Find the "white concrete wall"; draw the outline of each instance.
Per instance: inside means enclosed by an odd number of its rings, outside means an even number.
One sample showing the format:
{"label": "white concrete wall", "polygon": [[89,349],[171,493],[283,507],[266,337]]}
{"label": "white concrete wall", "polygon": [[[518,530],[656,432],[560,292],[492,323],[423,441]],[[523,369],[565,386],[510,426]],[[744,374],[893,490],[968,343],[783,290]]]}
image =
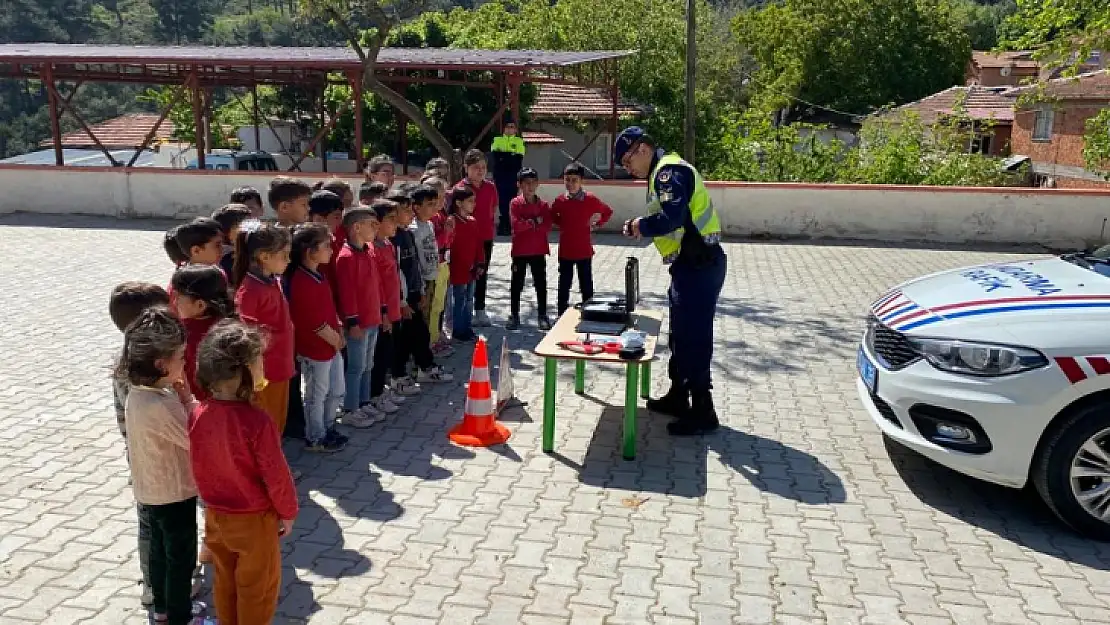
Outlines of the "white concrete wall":
{"label": "white concrete wall", "polygon": [[[741,183],[711,183],[710,190],[727,235],[985,243],[1035,243],[1066,248],[1110,241],[1110,191],[1047,189],[973,189],[969,188]],[[125,171],[108,168],[58,168],[46,166],[0,166],[0,213],[19,211],[62,214],[86,214],[125,217],[185,217],[204,214],[225,203],[232,189],[252,184],[265,194],[270,176],[256,173],[171,171],[150,168]],[[609,229],[618,230],[623,220],[642,213],[646,187],[640,182],[595,182],[588,187],[615,209]],[[544,182],[540,195],[550,200],[564,190],[560,180]],[[324,175],[304,174],[311,183]],[[361,180],[355,176],[346,176],[355,187]]]}

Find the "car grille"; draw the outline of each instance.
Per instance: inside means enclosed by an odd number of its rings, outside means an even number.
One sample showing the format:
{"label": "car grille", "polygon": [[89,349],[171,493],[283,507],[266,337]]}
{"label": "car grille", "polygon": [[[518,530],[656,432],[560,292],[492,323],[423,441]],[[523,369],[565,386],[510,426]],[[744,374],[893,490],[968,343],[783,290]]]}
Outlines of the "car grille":
{"label": "car grille", "polygon": [[870,317],[869,322],[868,340],[871,351],[883,360],[882,364],[886,369],[895,370],[903,368],[917,360],[920,356],[903,334],[884,326],[874,317]]}

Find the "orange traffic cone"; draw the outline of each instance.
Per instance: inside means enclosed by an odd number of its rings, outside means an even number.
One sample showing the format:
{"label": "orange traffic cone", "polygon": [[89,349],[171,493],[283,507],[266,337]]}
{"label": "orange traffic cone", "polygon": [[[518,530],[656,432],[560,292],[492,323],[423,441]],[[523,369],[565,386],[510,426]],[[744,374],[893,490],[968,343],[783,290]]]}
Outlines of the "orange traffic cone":
{"label": "orange traffic cone", "polygon": [[489,446],[503,443],[509,439],[511,433],[505,426],[496,422],[488,362],[487,347],[484,339],[479,338],[475,348],[463,419],[461,423],[450,431],[449,438],[456,444],[467,446]]}

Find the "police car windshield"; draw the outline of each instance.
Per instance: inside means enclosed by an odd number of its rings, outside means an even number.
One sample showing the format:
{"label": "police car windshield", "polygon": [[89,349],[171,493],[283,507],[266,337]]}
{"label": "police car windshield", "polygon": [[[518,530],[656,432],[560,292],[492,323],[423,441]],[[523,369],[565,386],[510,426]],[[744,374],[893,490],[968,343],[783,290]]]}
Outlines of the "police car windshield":
{"label": "police car windshield", "polygon": [[1075,253],[1065,254],[1060,256],[1061,260],[1071,263],[1090,270],[1103,276],[1110,277],[1110,249],[1101,248],[1093,253]]}

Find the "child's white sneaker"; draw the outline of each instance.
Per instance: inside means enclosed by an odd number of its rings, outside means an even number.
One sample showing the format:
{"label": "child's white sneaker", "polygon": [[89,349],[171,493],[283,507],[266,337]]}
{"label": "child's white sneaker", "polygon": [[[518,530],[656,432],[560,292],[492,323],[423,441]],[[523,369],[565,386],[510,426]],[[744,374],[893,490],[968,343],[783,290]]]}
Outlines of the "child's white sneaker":
{"label": "child's white sneaker", "polygon": [[384,394],[372,400],[373,407],[377,410],[388,415],[398,412],[401,409],[394,403]]}
{"label": "child's white sneaker", "polygon": [[399,395],[403,397],[417,395],[421,393],[421,389],[413,379],[409,376],[405,376],[392,380],[391,389],[395,395]]}
{"label": "child's white sneaker", "polygon": [[445,371],[438,365],[425,370],[419,371],[417,375],[417,383],[425,383],[450,382],[454,380],[453,375]]}
{"label": "child's white sneaker", "polygon": [[366,410],[370,406],[344,414],[343,421],[344,425],[358,429],[365,429],[370,427],[380,420]]}

